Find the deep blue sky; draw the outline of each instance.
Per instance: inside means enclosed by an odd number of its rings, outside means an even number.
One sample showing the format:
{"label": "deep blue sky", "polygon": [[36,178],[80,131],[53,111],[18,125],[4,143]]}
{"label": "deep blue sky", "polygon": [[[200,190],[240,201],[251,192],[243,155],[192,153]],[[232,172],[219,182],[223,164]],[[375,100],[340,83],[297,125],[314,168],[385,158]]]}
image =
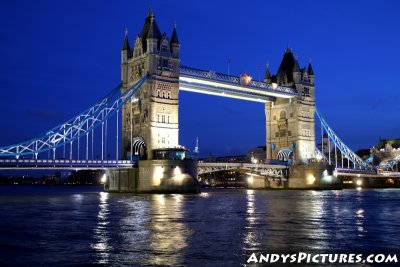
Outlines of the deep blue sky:
{"label": "deep blue sky", "polygon": [[[365,0],[319,1],[160,1],[0,1],[0,113],[0,145],[12,144],[35,136],[77,114],[103,96],[120,81],[120,53],[125,27],[129,28],[130,43],[141,30],[149,6],[153,8],[160,30],[170,35],[175,20],[181,45],[181,63],[185,65],[227,73],[227,59],[231,57],[231,73],[236,74],[246,71],[258,78],[258,65],[262,66],[260,76],[264,75],[265,63],[269,62],[273,73],[277,70],[285,49],[288,44],[299,57],[301,68],[311,58],[316,77],[317,104],[330,125],[351,148],[369,147],[377,143],[378,138],[400,137],[400,121],[399,112],[400,88],[398,83],[400,60],[400,1],[369,1]],[[251,147],[265,144],[265,127],[264,108],[262,104],[189,93],[180,92],[180,143],[193,150],[196,136],[199,136],[201,155],[225,155],[245,153]]]}

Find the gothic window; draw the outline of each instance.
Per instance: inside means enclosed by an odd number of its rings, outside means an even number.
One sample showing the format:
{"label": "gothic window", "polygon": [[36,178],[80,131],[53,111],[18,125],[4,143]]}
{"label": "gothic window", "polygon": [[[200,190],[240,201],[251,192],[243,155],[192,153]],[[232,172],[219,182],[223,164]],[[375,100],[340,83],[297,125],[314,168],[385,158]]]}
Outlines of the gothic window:
{"label": "gothic window", "polygon": [[162,117],[161,122],[164,123],[165,123],[165,115],[162,115]]}
{"label": "gothic window", "polygon": [[172,92],[168,91],[167,96],[168,99],[171,99],[171,93]]}
{"label": "gothic window", "polygon": [[167,59],[163,59],[162,62],[162,67],[165,68],[169,68],[169,60]]}
{"label": "gothic window", "polygon": [[166,98],[166,93],[164,89],[162,92],[162,98]]}
{"label": "gothic window", "polygon": [[160,90],[157,90],[157,97],[160,97]]}
{"label": "gothic window", "polygon": [[157,114],[157,122],[160,122],[160,114]]}
{"label": "gothic window", "polygon": [[171,116],[167,115],[167,123],[170,123],[170,117]]}
{"label": "gothic window", "polygon": [[286,119],[286,112],[285,111],[281,111],[280,114],[280,119]]}

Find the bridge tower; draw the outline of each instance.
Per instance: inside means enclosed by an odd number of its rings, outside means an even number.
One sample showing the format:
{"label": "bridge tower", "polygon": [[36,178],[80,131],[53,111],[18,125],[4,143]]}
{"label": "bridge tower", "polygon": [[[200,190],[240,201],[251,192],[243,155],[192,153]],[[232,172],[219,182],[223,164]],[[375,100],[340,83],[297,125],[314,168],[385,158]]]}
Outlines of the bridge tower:
{"label": "bridge tower", "polygon": [[315,158],[315,121],[314,117],[315,107],[315,97],[314,74],[310,61],[307,67],[300,69],[298,59],[294,57],[291,49],[287,48],[284,54],[283,59],[275,76],[271,76],[268,66],[264,80],[269,83],[295,88],[299,94],[295,97],[289,99],[277,98],[275,102],[267,102],[265,106],[267,135],[267,160],[291,160],[296,164],[306,164],[310,158]]}
{"label": "bridge tower", "polygon": [[123,107],[122,116],[122,159],[128,159],[135,156],[144,159],[153,159],[153,149],[178,147],[178,104],[179,82],[180,47],[175,24],[170,39],[166,33],[161,34],[156,22],[153,12],[149,9],[142,31],[134,40],[132,49],[130,48],[127,31],[126,31],[121,54],[121,65],[122,93],[126,90],[145,74],[150,76],[133,99]]}

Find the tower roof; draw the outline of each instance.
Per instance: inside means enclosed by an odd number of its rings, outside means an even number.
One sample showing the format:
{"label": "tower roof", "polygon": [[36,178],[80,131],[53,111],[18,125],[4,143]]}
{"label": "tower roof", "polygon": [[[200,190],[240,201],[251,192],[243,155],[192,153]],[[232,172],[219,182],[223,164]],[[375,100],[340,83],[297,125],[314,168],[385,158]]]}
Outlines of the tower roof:
{"label": "tower roof", "polygon": [[174,23],[174,26],[172,34],[170,43],[173,44],[179,44],[179,41],[176,30],[176,23]]}
{"label": "tower roof", "polygon": [[146,17],[140,36],[142,40],[142,44],[144,51],[146,51],[147,45],[147,38],[151,38],[160,39],[161,37],[161,33],[157,24],[155,20],[155,17],[152,11],[153,10],[149,10]]}
{"label": "tower roof", "polygon": [[277,75],[281,77],[286,76],[288,84],[289,83],[293,82],[293,72],[295,68],[296,62],[291,49],[289,48],[288,47],[285,51],[284,55],[278,70]]}

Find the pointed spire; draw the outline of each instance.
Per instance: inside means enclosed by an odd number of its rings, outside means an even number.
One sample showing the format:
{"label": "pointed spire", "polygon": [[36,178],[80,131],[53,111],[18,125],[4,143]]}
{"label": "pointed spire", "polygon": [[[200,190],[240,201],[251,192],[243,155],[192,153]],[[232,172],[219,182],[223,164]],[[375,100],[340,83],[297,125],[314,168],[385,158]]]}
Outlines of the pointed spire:
{"label": "pointed spire", "polygon": [[311,59],[309,59],[309,63],[307,72],[309,76],[310,75],[314,75],[314,73],[313,69],[311,65]]}
{"label": "pointed spire", "polygon": [[170,43],[173,44],[179,44],[179,41],[176,30],[176,22],[174,22],[174,26],[172,34]]}
{"label": "pointed spire", "polygon": [[153,17],[154,19],[154,14],[151,8],[151,6],[149,6],[148,12],[146,18],[150,18]]}
{"label": "pointed spire", "polygon": [[292,49],[289,47],[289,43],[288,42],[286,49],[285,50],[285,54],[292,53]]}
{"label": "pointed spire", "polygon": [[264,81],[267,82],[271,82],[271,76],[269,67],[269,63],[267,63],[266,66],[266,72],[264,77]]}
{"label": "pointed spire", "polygon": [[298,61],[298,56],[296,56],[294,66],[293,68],[293,72],[300,72],[300,69]]}
{"label": "pointed spire", "polygon": [[123,45],[122,50],[125,50],[130,51],[130,47],[128,37],[128,30],[129,29],[125,28],[125,35]]}

